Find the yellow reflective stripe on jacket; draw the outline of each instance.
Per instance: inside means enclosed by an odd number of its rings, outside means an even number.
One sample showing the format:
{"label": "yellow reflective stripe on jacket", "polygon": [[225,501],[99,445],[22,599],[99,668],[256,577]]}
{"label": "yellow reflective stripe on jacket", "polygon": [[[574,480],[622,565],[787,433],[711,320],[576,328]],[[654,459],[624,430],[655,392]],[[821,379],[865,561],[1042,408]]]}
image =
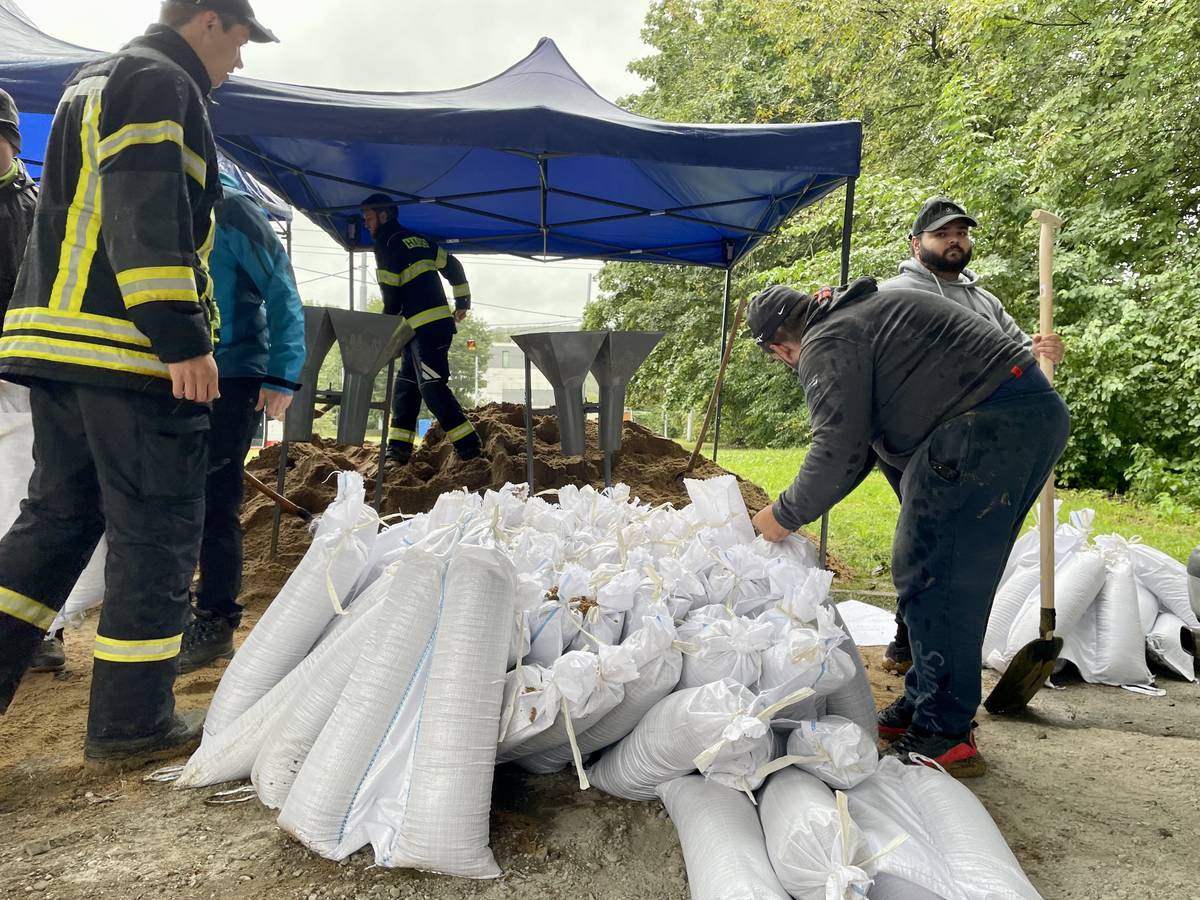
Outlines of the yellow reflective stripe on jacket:
{"label": "yellow reflective stripe on jacket", "polygon": [[155,355],[98,344],[61,338],[54,338],[26,335],[6,335],[0,338],[0,358],[30,358],[102,369],[165,378],[170,378],[169,369]]}
{"label": "yellow reflective stripe on jacket", "polygon": [[161,266],[131,269],[117,273],[116,279],[127,308],[154,301],[183,301],[200,302],[193,270],[185,266]]}
{"label": "yellow reflective stripe on jacket", "polygon": [[56,611],[31,598],[0,586],[0,612],[22,621],[42,631],[48,630],[53,623],[57,615]]}
{"label": "yellow reflective stripe on jacket", "polygon": [[454,442],[459,440],[475,432],[475,429],[470,421],[466,421],[458,426],[446,432],[446,437],[449,441]]}
{"label": "yellow reflective stripe on jacket", "polygon": [[51,290],[50,305],[63,310],[77,310],[81,308],[91,266],[96,252],[101,222],[101,198],[98,153],[101,92],[108,79],[86,79],[90,83],[84,104],[80,137],[81,164],[76,190],[68,210],[64,238],[60,253],[59,270]]}
{"label": "yellow reflective stripe on jacket", "polygon": [[441,306],[426,310],[406,319],[413,330],[433,322],[448,318],[452,318],[453,314],[447,305],[441,305]]}
{"label": "yellow reflective stripe on jacket", "polygon": [[414,431],[396,427],[389,428],[389,440],[405,442],[411,444],[416,442],[417,435]]}
{"label": "yellow reflective stripe on jacket", "polygon": [[9,308],[4,320],[5,327],[11,330],[33,329],[105,339],[150,348],[150,340],[128,320],[80,312],[65,313],[41,307]]}
{"label": "yellow reflective stripe on jacket", "polygon": [[153,144],[169,141],[179,145],[185,171],[202,186],[206,184],[207,170],[206,161],[185,145],[183,126],[179,123],[168,120],[148,123],[129,123],[99,144],[99,157],[100,163],[115,156],[132,146]]}
{"label": "yellow reflective stripe on jacket", "polygon": [[460,285],[454,285],[452,291],[452,296],[456,299],[470,297],[470,289],[468,284],[465,283]]}
{"label": "yellow reflective stripe on jacket", "polygon": [[160,639],[142,640],[121,640],[104,637],[98,634],[95,640],[94,655],[96,659],[117,663],[146,663],[168,660],[178,656],[181,648],[182,634]]}
{"label": "yellow reflective stripe on jacket", "polygon": [[447,254],[440,247],[435,258],[420,260],[410,265],[399,273],[395,273],[385,269],[377,268],[377,279],[380,285],[385,285],[395,287],[401,287],[419,276],[428,272],[435,272],[445,267],[447,260]]}

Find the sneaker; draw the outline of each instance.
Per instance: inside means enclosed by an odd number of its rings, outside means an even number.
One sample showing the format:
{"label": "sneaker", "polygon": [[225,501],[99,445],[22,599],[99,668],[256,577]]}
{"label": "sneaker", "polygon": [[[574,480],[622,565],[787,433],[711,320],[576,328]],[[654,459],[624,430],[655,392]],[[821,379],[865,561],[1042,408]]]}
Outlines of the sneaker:
{"label": "sneaker", "polygon": [[948,774],[959,779],[978,777],[986,773],[987,767],[977,748],[973,730],[961,735],[944,735],[920,733],[910,728],[908,732],[900,738],[887,750],[885,755],[893,756],[906,764],[919,764],[935,768],[940,767]]}
{"label": "sneaker", "polygon": [[913,662],[910,648],[906,645],[898,645],[894,640],[888,644],[881,665],[885,671],[898,675],[904,675],[912,666]]}
{"label": "sneaker", "polygon": [[216,616],[197,610],[194,617],[187,625],[183,635],[181,651],[178,658],[180,674],[185,674],[210,665],[219,660],[230,660],[234,654],[232,641],[235,625],[224,617]]}
{"label": "sneaker", "polygon": [[164,734],[150,737],[122,740],[86,740],[84,752],[85,762],[89,767],[113,770],[123,770],[136,768],[148,763],[190,754],[199,746],[206,712],[199,710],[177,712]]}
{"label": "sneaker", "polygon": [[59,672],[64,670],[66,665],[64,641],[61,630],[46,635],[35,651],[27,671],[34,672]]}
{"label": "sneaker", "polygon": [[897,740],[907,733],[912,721],[913,712],[906,702],[906,698],[902,696],[887,707],[877,713],[877,722],[880,739],[890,742]]}

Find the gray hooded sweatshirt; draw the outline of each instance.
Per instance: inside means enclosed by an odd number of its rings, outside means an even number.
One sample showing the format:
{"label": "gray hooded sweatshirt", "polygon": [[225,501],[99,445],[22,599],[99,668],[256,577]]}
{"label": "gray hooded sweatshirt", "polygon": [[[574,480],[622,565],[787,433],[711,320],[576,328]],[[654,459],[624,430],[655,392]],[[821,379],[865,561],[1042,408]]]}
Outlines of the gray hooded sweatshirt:
{"label": "gray hooded sweatshirt", "polygon": [[1002,331],[1027,349],[1032,348],[1032,339],[1025,334],[1005,309],[997,297],[977,285],[978,277],[971,269],[965,269],[954,282],[943,280],[926,268],[915,258],[910,257],[899,264],[899,275],[880,283],[879,290],[903,288],[929,291],[940,295],[996,324]]}
{"label": "gray hooded sweatshirt", "polygon": [[979,316],[924,290],[877,290],[873,279],[863,277],[836,291],[828,301],[805,296],[795,311],[805,323],[797,369],[811,417],[812,444],[798,475],[772,506],[776,520],[792,530],[816,519],[850,493],[873,468],[876,457],[900,470],[938,425],[975,407],[1017,373],[1035,367],[1032,353]]}

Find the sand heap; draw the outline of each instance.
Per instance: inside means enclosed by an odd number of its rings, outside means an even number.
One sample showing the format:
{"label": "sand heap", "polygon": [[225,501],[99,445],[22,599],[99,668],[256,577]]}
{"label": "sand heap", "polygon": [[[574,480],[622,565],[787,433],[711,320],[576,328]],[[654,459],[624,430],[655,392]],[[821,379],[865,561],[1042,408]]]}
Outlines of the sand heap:
{"label": "sand heap", "polygon": [[[484,455],[471,461],[460,461],[438,425],[432,427],[406,467],[390,467],[385,474],[381,515],[428,512],[442,493],[462,489],[480,491],[526,481],[526,454],[523,406],[512,404],[491,404],[466,411],[481,438]],[[622,448],[613,458],[613,481],[628,484],[633,495],[650,504],[673,503],[681,507],[689,502],[681,475],[690,454],[678,444],[633,423],[625,423]],[[272,599],[309,544],[308,530],[298,517],[283,515],[278,558],[267,562],[274,505],[259,494],[248,494],[244,512],[246,571],[242,603]],[[290,444],[284,495],[300,506],[318,513],[332,501],[336,491],[334,472],[353,469],[367,477],[367,498],[373,498],[379,446],[354,447],[319,439],[309,444]],[[534,477],[537,491],[568,485],[603,487],[603,465],[594,422],[587,425],[588,450],[583,457],[562,457],[556,418],[535,417]],[[271,446],[247,468],[261,480],[275,487],[280,450]],[[742,495],[751,514],[768,504],[768,497],[760,487],[739,478]],[[689,477],[704,478],[727,474],[721,467],[702,457]]]}

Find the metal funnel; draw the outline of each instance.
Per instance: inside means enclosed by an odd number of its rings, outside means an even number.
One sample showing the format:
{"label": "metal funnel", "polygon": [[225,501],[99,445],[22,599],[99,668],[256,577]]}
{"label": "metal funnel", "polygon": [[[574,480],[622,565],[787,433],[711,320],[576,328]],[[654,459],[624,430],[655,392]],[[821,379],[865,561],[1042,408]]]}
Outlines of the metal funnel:
{"label": "metal funnel", "polygon": [[585,450],[585,421],[582,386],[596,356],[608,336],[608,332],[550,332],[513,335],[512,339],[550,383],[554,391],[560,433],[561,453],[566,456],[580,456]]}
{"label": "metal funnel", "polygon": [[305,442],[312,440],[316,393],[319,387],[317,383],[321,366],[336,340],[326,307],[303,306],[305,332],[306,358],[299,379],[301,386],[296,392],[284,420],[284,440]]}
{"label": "metal funnel", "polygon": [[599,443],[602,450],[612,452],[621,448],[626,387],[632,376],[664,336],[664,332],[614,332],[608,332],[608,338],[598,353],[591,367],[591,372],[599,385]]}
{"label": "metal funnel", "polygon": [[393,360],[413,337],[413,330],[404,317],[352,310],[328,309],[329,316],[342,356],[344,374],[338,424],[337,441],[342,444],[360,445],[364,442],[372,400],[373,388],[378,373]]}

